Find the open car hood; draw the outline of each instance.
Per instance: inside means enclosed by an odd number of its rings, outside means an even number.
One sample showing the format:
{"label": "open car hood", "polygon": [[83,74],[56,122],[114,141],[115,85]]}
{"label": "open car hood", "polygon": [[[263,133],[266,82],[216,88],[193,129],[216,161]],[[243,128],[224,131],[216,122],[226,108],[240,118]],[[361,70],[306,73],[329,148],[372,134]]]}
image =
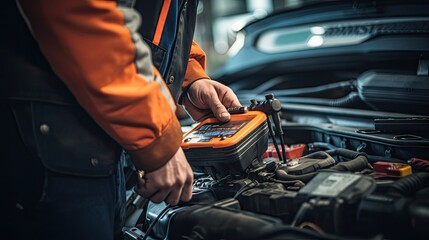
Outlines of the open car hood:
{"label": "open car hood", "polygon": [[[429,219],[429,105],[429,1],[324,1],[299,8],[276,13],[251,23],[238,32],[227,63],[211,76],[232,88],[242,104],[252,110],[260,106],[267,111],[267,117],[279,116],[281,120],[262,125],[236,144],[223,148],[210,148],[210,141],[223,141],[226,137],[223,133],[230,130],[227,125],[210,123],[194,130],[196,134],[186,135],[184,142],[193,141],[195,148],[190,147],[184,150],[196,174],[192,201],[175,207],[151,203],[144,206],[146,213],[142,228],[130,228],[127,233],[137,239],[145,234],[158,239],[425,239],[429,234],[427,226]],[[275,110],[271,108],[274,102],[278,103]],[[275,131],[268,130],[275,126]]]}

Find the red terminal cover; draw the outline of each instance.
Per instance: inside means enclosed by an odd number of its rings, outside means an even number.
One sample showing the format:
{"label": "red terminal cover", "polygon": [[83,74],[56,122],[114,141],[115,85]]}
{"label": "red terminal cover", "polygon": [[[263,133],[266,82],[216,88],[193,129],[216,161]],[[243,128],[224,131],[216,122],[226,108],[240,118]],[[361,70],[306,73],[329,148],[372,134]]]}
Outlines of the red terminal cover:
{"label": "red terminal cover", "polygon": [[408,162],[412,167],[412,169],[416,170],[429,172],[429,160],[417,158],[411,158]]}
{"label": "red terminal cover", "polygon": [[[286,145],[285,146],[286,154],[286,158],[289,159],[299,158],[303,156],[306,151],[306,145],[304,144],[297,144],[295,145],[291,145],[290,147]],[[263,155],[262,158],[279,158],[275,147],[274,144],[269,144],[269,145],[266,151]],[[278,145],[279,151],[280,149],[280,154],[283,154],[282,150],[281,145]]]}
{"label": "red terminal cover", "polygon": [[411,166],[407,164],[400,163],[384,162],[378,161],[380,162],[375,162],[373,165],[374,171],[392,176],[406,176],[412,174]]}

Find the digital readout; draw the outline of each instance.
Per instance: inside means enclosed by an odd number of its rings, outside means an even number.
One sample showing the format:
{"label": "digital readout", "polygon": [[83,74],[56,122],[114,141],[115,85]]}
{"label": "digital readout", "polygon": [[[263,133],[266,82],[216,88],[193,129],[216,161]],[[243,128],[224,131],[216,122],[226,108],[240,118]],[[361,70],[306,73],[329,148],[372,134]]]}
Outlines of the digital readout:
{"label": "digital readout", "polygon": [[205,142],[209,141],[213,138],[229,138],[233,136],[235,134],[249,122],[250,121],[229,121],[231,122],[221,123],[208,123],[203,125],[198,128],[189,136],[188,135],[189,140],[193,140],[192,142],[196,141],[199,142]]}

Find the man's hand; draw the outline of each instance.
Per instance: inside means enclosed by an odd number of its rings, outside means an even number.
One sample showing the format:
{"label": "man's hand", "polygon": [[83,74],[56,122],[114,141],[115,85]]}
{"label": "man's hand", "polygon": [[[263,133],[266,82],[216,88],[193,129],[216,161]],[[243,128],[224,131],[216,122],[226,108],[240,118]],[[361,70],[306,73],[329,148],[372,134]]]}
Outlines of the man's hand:
{"label": "man's hand", "polygon": [[193,172],[184,154],[183,150],[179,148],[175,155],[161,168],[149,173],[141,173],[138,178],[138,182],[135,191],[140,195],[156,203],[163,201],[171,205],[176,205],[180,200],[185,202],[191,200],[192,194]]}
{"label": "man's hand", "polygon": [[241,105],[237,97],[232,90],[228,87],[218,82],[208,79],[200,79],[191,84],[185,97],[184,96],[183,105],[185,109],[192,118],[196,121],[201,121],[208,117],[212,114],[219,120],[225,122],[230,121],[230,115],[226,108],[231,107],[237,107],[241,106]]}

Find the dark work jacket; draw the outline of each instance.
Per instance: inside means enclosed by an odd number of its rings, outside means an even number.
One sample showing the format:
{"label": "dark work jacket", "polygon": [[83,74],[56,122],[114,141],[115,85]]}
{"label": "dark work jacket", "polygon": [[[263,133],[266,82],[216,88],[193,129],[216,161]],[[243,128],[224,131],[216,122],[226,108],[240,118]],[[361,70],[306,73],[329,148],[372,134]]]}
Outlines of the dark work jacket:
{"label": "dark work jacket", "polygon": [[[9,102],[26,145],[35,156],[40,157],[45,166],[51,170],[68,174],[94,176],[104,176],[112,173],[121,151],[121,147],[101,129],[79,105],[67,87],[52,70],[48,62],[43,55],[19,11],[15,1],[5,0],[0,11],[2,18],[2,36],[0,40],[1,67],[0,72],[0,100]],[[153,40],[157,27],[157,22],[164,1],[156,0],[136,1],[133,7],[141,14],[143,23],[139,31],[151,49],[153,63],[162,75],[176,101],[181,92],[181,88],[187,65],[195,27],[197,0],[185,0],[171,1],[171,6],[158,44],[154,44]],[[125,5],[132,1],[119,1]]]}

